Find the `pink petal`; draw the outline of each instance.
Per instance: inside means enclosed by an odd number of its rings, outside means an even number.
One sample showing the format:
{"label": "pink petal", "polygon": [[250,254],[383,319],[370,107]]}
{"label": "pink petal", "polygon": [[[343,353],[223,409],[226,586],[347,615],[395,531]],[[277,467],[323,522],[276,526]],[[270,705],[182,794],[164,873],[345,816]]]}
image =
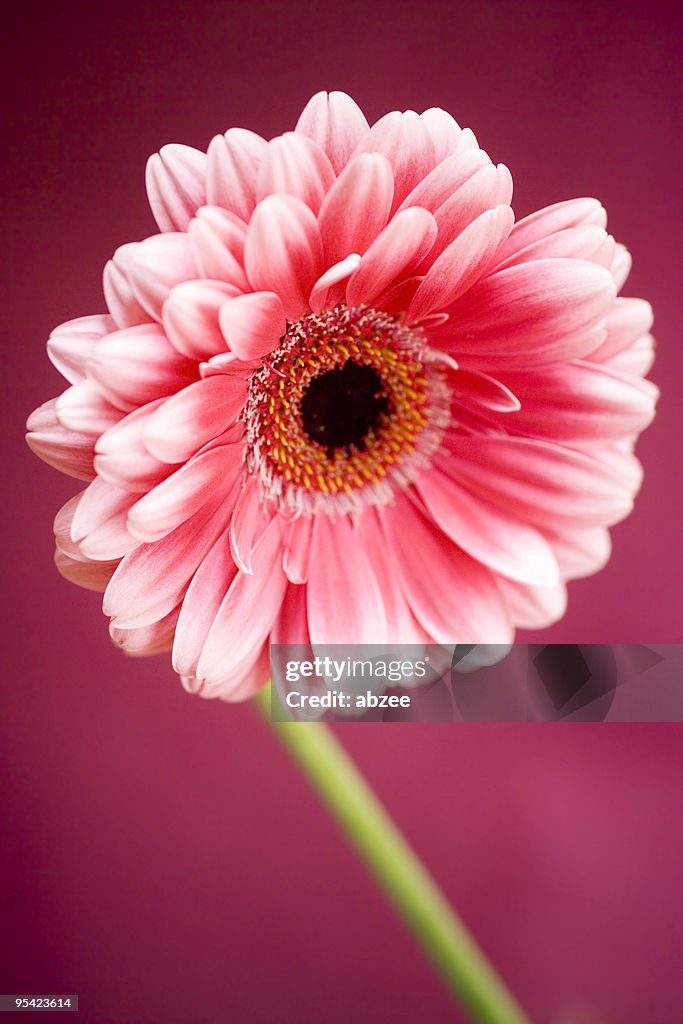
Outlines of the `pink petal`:
{"label": "pink petal", "polygon": [[227,351],[214,356],[206,362],[200,364],[200,375],[202,379],[212,376],[219,375],[227,376],[238,381],[246,381],[259,364],[258,360],[245,361],[238,358],[237,354]]}
{"label": "pink petal", "polygon": [[498,507],[466,490],[458,482],[433,468],[419,477],[415,485],[422,498],[429,513],[445,534],[468,554],[494,571],[523,583],[541,586],[553,586],[559,582],[558,566],[551,547],[539,532]]}
{"label": "pink petal", "polygon": [[545,628],[560,620],[564,616],[567,605],[566,587],[561,583],[553,587],[533,587],[505,579],[499,579],[499,587],[511,619],[517,628],[534,629]]}
{"label": "pink petal", "polygon": [[88,561],[88,557],[81,553],[78,546],[72,538],[72,523],[79,504],[87,490],[87,488],[68,500],[58,511],[53,521],[53,531],[57,548],[61,553],[76,561]]}
{"label": "pink petal", "polygon": [[193,675],[180,675],[179,678],[184,690],[191,695],[203,696],[202,692],[204,685],[202,681],[198,680]]}
{"label": "pink petal", "polygon": [[512,197],[512,180],[509,170],[502,164],[497,166],[489,165],[483,167],[468,178],[438,209],[434,214],[438,228],[438,239],[430,255],[430,260],[438,255],[480,215],[501,205],[509,205]]}
{"label": "pink petal", "polygon": [[267,643],[258,654],[255,659],[251,656],[243,661],[231,677],[225,680],[217,687],[211,687],[206,682],[202,696],[215,697],[230,703],[247,701],[254,697],[267,683],[270,675],[270,664]]}
{"label": "pink petal", "polygon": [[601,526],[587,529],[554,531],[546,530],[545,534],[555,553],[564,580],[568,580],[591,575],[603,568],[609,559],[611,552],[611,543],[609,531]]}
{"label": "pink petal", "polygon": [[346,292],[348,306],[368,305],[400,276],[408,276],[432,246],[436,237],[436,224],[431,214],[418,207],[398,213],[389,223],[362,257],[360,266],[350,279]]}
{"label": "pink petal", "polygon": [[598,467],[600,471],[622,488],[632,497],[636,495],[642,484],[643,478],[643,467],[633,453],[636,438],[609,440],[600,444],[575,442],[572,447],[577,452],[587,458]]}
{"label": "pink petal", "polygon": [[35,410],[28,419],[26,441],[31,450],[45,462],[64,473],[81,480],[91,480],[96,475],[93,464],[94,448],[94,437],[68,430],[59,423],[56,413],[57,399],[52,399]]}
{"label": "pink petal", "polygon": [[193,577],[183,601],[177,626],[173,648],[173,668],[180,675],[196,677],[197,666],[208,634],[221,604],[238,570],[231,555],[229,539],[226,531],[219,536],[201,562]]}
{"label": "pink petal", "polygon": [[127,509],[136,501],[136,495],[116,487],[97,477],[79,496],[79,500],[75,508],[70,525],[70,535],[74,543],[78,543],[90,534],[98,530],[114,516]]}
{"label": "pink petal", "polygon": [[357,532],[346,517],[331,518],[324,514],[316,516],[313,524],[308,573],[307,596],[308,622],[312,644],[342,644],[385,643],[387,626],[380,587],[367,559]]}
{"label": "pink petal", "polygon": [[449,381],[454,398],[454,406],[456,419],[459,405],[463,402],[495,412],[506,413],[515,412],[520,409],[520,401],[514,392],[508,387],[489,375],[477,371],[458,368],[449,375]]}
{"label": "pink petal", "polygon": [[431,170],[414,188],[406,197],[401,205],[401,209],[420,206],[434,213],[460,188],[484,167],[491,167],[491,161],[486,153],[476,148],[470,149],[458,150]]}
{"label": "pink petal", "polygon": [[[448,313],[440,312],[435,312],[423,317],[417,322],[426,330],[430,330],[445,325],[450,318]],[[450,357],[447,357],[452,365],[457,369],[457,362]],[[425,278],[420,275],[419,284]],[[440,355],[446,355],[442,353]]]}
{"label": "pink petal", "polygon": [[86,378],[85,365],[96,343],[116,328],[113,319],[107,315],[92,315],[79,318],[63,324],[52,331],[47,343],[48,356],[55,367],[70,383],[78,383]]}
{"label": "pink petal", "polygon": [[[306,587],[289,583],[270,637],[271,645],[302,645],[309,649],[311,658],[315,655],[310,645],[310,638],[308,630],[306,606]],[[270,650],[274,661],[278,656],[277,652]]]}
{"label": "pink petal", "polygon": [[211,141],[208,151],[207,184],[207,204],[219,206],[248,222],[256,204],[256,184],[259,166],[267,151],[268,143],[253,132],[239,128],[232,128],[222,136],[218,136]]}
{"label": "pink petal", "polygon": [[141,498],[129,511],[127,522],[128,530],[139,540],[150,543],[161,539],[174,530],[205,506],[220,484],[225,484],[229,489],[231,481],[236,481],[242,470],[244,449],[240,443],[220,446],[197,455]]}
{"label": "pink petal", "polygon": [[82,554],[89,559],[102,560],[120,559],[137,545],[138,541],[127,531],[126,522],[128,511],[136,499],[136,495],[108,483],[97,477],[84,492],[74,513],[70,528],[70,535]]}
{"label": "pink petal", "polygon": [[190,359],[201,361],[226,350],[225,342],[219,326],[219,309],[226,301],[240,293],[236,287],[220,281],[203,280],[184,282],[174,287],[163,305],[163,325],[166,335],[176,350]]}
{"label": "pink petal", "polygon": [[433,311],[443,308],[456,300],[485,273],[495,259],[498,248],[511,229],[514,221],[512,210],[503,204],[480,215],[445,249],[428,270],[407,311],[408,322],[421,319]]}
{"label": "pink petal", "polygon": [[265,291],[258,291],[236,297],[226,302],[221,306],[219,318],[222,335],[231,351],[241,359],[248,361],[263,356],[277,346],[281,337],[285,333],[287,325],[281,300],[276,293]]}
{"label": "pink petal", "polygon": [[449,341],[442,346],[454,352],[460,363],[467,352],[477,357],[477,368],[486,370],[490,365],[499,367],[501,358],[507,359],[511,365],[528,363],[531,355],[537,363],[570,359],[586,352],[585,344],[595,345],[591,330],[605,313],[614,296],[614,287],[610,273],[604,268],[583,261],[558,259],[537,261],[496,272],[473,286],[450,311],[452,317],[442,331],[449,333]]}
{"label": "pink petal", "polygon": [[379,152],[387,158],[392,168],[394,179],[394,197],[391,211],[396,210],[407,195],[432,169],[436,162],[435,150],[427,126],[414,111],[399,112],[394,111],[380,118],[360,141],[353,155],[365,152]]}
{"label": "pink petal", "polygon": [[309,299],[309,304],[312,312],[318,313],[337,304],[343,300],[345,292],[345,282],[358,268],[361,263],[361,256],[356,253],[351,253],[345,259],[334,265],[320,277],[314,286]]}
{"label": "pink petal", "polygon": [[257,202],[274,193],[288,194],[299,198],[317,215],[324,198],[335,178],[335,174],[328,158],[322,148],[305,135],[289,132],[271,141],[259,169],[257,184]]}
{"label": "pink petal", "polygon": [[522,408],[512,419],[512,428],[527,435],[570,443],[574,441],[606,440],[640,432],[653,418],[657,390],[651,383],[632,379],[613,369],[588,362],[576,362],[528,370],[524,373],[507,375],[506,380],[521,400]]}
{"label": "pink petal", "polygon": [[650,331],[653,323],[653,313],[651,305],[643,299],[618,297],[611,305],[606,318],[607,336],[603,344],[590,353],[589,360],[597,362],[603,362],[628,349],[639,339]]}
{"label": "pink petal", "polygon": [[137,493],[145,492],[165,478],[172,471],[171,467],[155,458],[148,450],[144,443],[144,435],[148,424],[157,409],[161,407],[163,400],[156,400],[128,415],[116,425],[101,435],[96,444],[95,469],[102,478],[117,487]]}
{"label": "pink petal", "polygon": [[375,574],[381,594],[383,607],[387,625],[386,640],[388,644],[415,644],[432,643],[433,641],[417,623],[410,609],[393,568],[393,563],[390,549],[387,544],[375,509],[369,508],[359,519],[357,527],[360,542],[371,569]]}
{"label": "pink petal", "polygon": [[225,487],[220,487],[205,506],[171,533],[157,542],[141,544],[122,560],[106,591],[103,606],[104,613],[113,618],[115,627],[125,629],[146,626],[161,619],[181,603],[190,581],[196,570],[225,526],[230,513]]}
{"label": "pink petal", "polygon": [[466,555],[414,507],[407,498],[402,497],[392,506],[382,506],[379,514],[397,577],[404,595],[418,622],[437,643],[508,643],[512,638],[512,631],[493,576],[489,570]]}
{"label": "pink petal", "polygon": [[253,575],[252,557],[255,548],[273,517],[273,512],[264,509],[262,491],[259,479],[251,475],[246,481],[237,500],[230,525],[230,542],[233,556],[240,570]]}
{"label": "pink petal", "polygon": [[605,210],[597,200],[589,198],[583,198],[560,202],[539,210],[517,222],[501,252],[500,257],[502,262],[533,243],[566,229],[590,225],[596,225],[604,229],[607,221]]}
{"label": "pink petal", "polygon": [[296,131],[310,138],[318,144],[327,155],[335,172],[340,174],[360,140],[368,131],[368,124],[362,112],[355,102],[343,92],[334,91],[328,94],[324,92],[320,92],[313,96],[302,112],[296,126]]}
{"label": "pink petal", "polygon": [[124,414],[109,403],[104,397],[96,384],[87,380],[79,383],[66,390],[58,399],[56,409],[60,423],[68,430],[98,436],[119,421]]}
{"label": "pink petal", "polygon": [[271,195],[258,204],[250,223],[245,248],[245,265],[252,288],[259,291],[272,291],[280,296],[288,320],[296,321],[307,308],[307,299],[322,269],[322,246],[315,216],[303,202],[295,197],[286,195]]}
{"label": "pink petal", "polygon": [[179,613],[179,609],[175,609],[159,621],[146,626],[134,629],[122,629],[110,624],[110,636],[115,645],[127,655],[132,657],[151,656],[166,652],[172,647],[175,628]]}
{"label": "pink petal", "polygon": [[630,510],[632,502],[630,485],[623,478],[615,455],[602,462],[594,457],[553,444],[524,438],[476,437],[459,436],[448,443],[449,455],[439,461],[439,468],[481,497],[496,504],[517,518],[542,526],[553,528],[560,524],[572,527],[610,525],[624,517]]}
{"label": "pink petal", "polygon": [[390,165],[383,155],[376,153],[363,153],[350,161],[330,189],[322,205],[318,219],[327,262],[335,263],[343,259],[350,253],[364,253],[387,223],[393,199],[393,177]]}
{"label": "pink petal", "polygon": [[422,275],[415,275],[404,279],[391,286],[373,299],[376,307],[384,312],[392,314],[404,313],[408,309],[417,290],[424,278]]}
{"label": "pink petal", "polygon": [[244,701],[251,698],[267,683],[270,673],[269,668],[268,645],[264,644],[260,650],[253,650],[238,662],[231,662],[230,667],[218,680],[204,680],[193,677],[181,677],[181,681],[188,692],[195,693],[204,699],[220,699],[231,703]]}
{"label": "pink petal", "polygon": [[461,144],[462,130],[453,117],[441,108],[435,107],[426,110],[418,116],[426,128],[433,145],[436,161],[441,162],[453,153]]}
{"label": "pink petal", "polygon": [[245,223],[238,217],[218,207],[205,206],[200,209],[187,228],[193,257],[201,276],[208,279],[222,281],[242,291],[249,287],[244,269],[244,246],[247,228]]}
{"label": "pink petal", "polygon": [[[286,649],[291,645],[298,645],[297,656],[303,660],[312,661],[315,656],[315,649],[311,646],[308,628],[306,603],[307,587],[289,584],[287,588],[277,617],[270,636],[271,677],[278,696],[282,701],[288,687],[282,685],[285,681],[287,656],[291,652]],[[297,719],[301,721],[316,721],[324,715],[324,709],[307,707],[297,712]],[[305,684],[307,694],[323,694],[328,687],[318,678],[307,678]]]}
{"label": "pink petal", "polygon": [[631,270],[632,263],[632,259],[628,250],[624,245],[617,243],[613,255],[612,262],[610,268],[618,293],[625,283]]}
{"label": "pink petal", "polygon": [[118,408],[128,411],[166,395],[173,394],[197,379],[198,373],[196,363],[180,354],[169,342],[161,328],[154,323],[122,330],[108,336],[96,345],[87,364],[88,375],[95,381],[107,399]]}
{"label": "pink petal", "polygon": [[149,158],[146,171],[147,194],[152,212],[162,232],[184,231],[195,212],[206,200],[206,188],[207,158],[205,154],[188,146],[176,144],[163,146],[159,154],[155,154]]}
{"label": "pink petal", "polygon": [[617,249],[617,245],[616,241],[612,235],[608,234],[604,238],[601,245],[598,248],[597,244],[587,253],[583,257],[606,267],[611,270],[614,259]]}
{"label": "pink petal", "polygon": [[124,328],[150,322],[153,318],[138,301],[134,294],[130,279],[133,261],[140,243],[127,243],[117,248],[112,259],[106,264],[103,275],[103,288],[107,305],[117,328]]}
{"label": "pink petal", "polygon": [[[604,229],[597,225],[585,225],[577,227],[565,229],[546,236],[533,242],[501,261],[499,252],[496,269],[540,259],[559,258],[573,258],[586,260],[607,266],[610,260],[603,256],[605,245],[609,238]],[[505,251],[503,245],[501,252]]]}
{"label": "pink petal", "polygon": [[134,296],[155,321],[161,321],[163,304],[173,287],[183,281],[197,278],[199,274],[188,235],[184,233],[169,233],[150,237],[139,244],[133,256],[129,272],[129,278]]}
{"label": "pink petal", "polygon": [[104,591],[119,563],[115,561],[102,562],[73,560],[57,549],[54,556],[55,564],[60,574],[70,582],[89,590],[100,592]]}
{"label": "pink petal", "polygon": [[305,584],[308,579],[309,554],[311,543],[313,517],[303,516],[288,523],[286,532],[283,556],[283,570],[292,584]]}
{"label": "pink petal", "polygon": [[498,417],[494,417],[480,409],[476,409],[473,403],[461,402],[456,400],[452,404],[452,418],[451,427],[446,436],[444,446],[448,448],[450,441],[460,437],[474,435],[480,437],[504,437],[509,436],[504,425],[500,421]]}
{"label": "pink petal", "polygon": [[[630,348],[611,357],[606,361],[605,365],[618,372],[630,376],[645,377],[653,365],[655,354],[655,345],[653,335],[647,334],[638,339]],[[589,358],[595,358],[594,352]]]}
{"label": "pink petal", "polygon": [[159,459],[168,463],[179,463],[189,458],[209,441],[218,436],[234,422],[242,410],[246,394],[246,382],[240,378],[218,375],[195,383],[159,406],[145,427],[144,442],[148,450]]}
{"label": "pink petal", "polygon": [[[576,329],[563,337],[558,331],[556,338],[548,340],[538,348],[526,348],[523,339],[519,339],[516,345],[511,341],[511,347],[502,354],[504,361],[513,371],[522,369],[585,358],[603,343],[606,333],[603,319],[597,319],[592,323]],[[461,348],[458,340],[458,361],[462,368],[472,368],[479,367],[489,372],[497,372],[501,366],[501,353],[490,353],[483,351],[477,355]]]}
{"label": "pink petal", "polygon": [[240,571],[231,584],[209,631],[197,667],[197,676],[213,686],[218,685],[232,674],[233,666],[259,652],[269,634],[278,613],[288,583],[281,567],[281,530],[279,517],[274,517],[253,552],[253,576]]}

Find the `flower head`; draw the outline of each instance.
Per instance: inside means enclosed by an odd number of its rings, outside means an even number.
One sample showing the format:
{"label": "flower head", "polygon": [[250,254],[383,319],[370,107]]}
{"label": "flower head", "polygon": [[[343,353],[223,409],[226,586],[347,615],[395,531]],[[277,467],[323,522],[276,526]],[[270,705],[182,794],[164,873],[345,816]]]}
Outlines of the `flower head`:
{"label": "flower head", "polygon": [[88,484],[56,517],[57,565],[69,580],[103,592],[113,640],[129,654],[149,654],[173,648],[173,664],[189,690],[233,700],[250,696],[267,679],[269,643],[510,643],[516,627],[544,627],[564,614],[567,580],[597,571],[610,555],[608,527],[627,515],[642,478],[633,440],[652,419],[657,389],[644,378],[652,362],[651,309],[644,300],[616,297],[628,274],[631,257],[605,230],[606,214],[596,199],[571,199],[514,222],[511,179],[445,111],[389,113],[371,127],[350,97],[335,92],[314,95],[292,131],[270,141],[238,128],[212,140],[207,155],[185,146],[165,146],[147,165],[147,194],[161,233],[119,248],[103,272],[107,314],[82,317],[54,330],[47,353],[72,386],[30,417],[28,443],[44,460]]}

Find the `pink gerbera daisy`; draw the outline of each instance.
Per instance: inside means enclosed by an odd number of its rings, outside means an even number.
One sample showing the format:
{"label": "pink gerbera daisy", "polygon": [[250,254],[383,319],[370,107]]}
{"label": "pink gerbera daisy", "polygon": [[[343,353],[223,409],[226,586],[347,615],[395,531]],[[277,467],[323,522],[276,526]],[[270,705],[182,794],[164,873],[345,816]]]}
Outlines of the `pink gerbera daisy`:
{"label": "pink gerbera daisy", "polygon": [[234,701],[248,697],[267,681],[269,643],[510,643],[516,627],[543,627],[563,616],[566,580],[595,572],[610,556],[608,527],[627,515],[642,477],[633,442],[653,416],[657,388],[644,379],[654,355],[649,303],[616,295],[628,275],[630,256],[605,230],[606,213],[593,198],[561,202],[514,223],[511,179],[444,110],[390,112],[371,127],[351,98],[337,91],[312,97],[294,130],[268,142],[244,128],[214,138],[206,154],[182,145],[167,146],[149,160],[146,186],[160,233],[118,249],[104,271],[104,291],[109,313],[72,320],[53,331],[48,355],[72,386],[29,418],[29,444],[44,460],[89,485],[61,509],[55,523],[58,568],[69,580],[103,592],[113,640],[131,655],[173,650],[173,665],[189,690]]}

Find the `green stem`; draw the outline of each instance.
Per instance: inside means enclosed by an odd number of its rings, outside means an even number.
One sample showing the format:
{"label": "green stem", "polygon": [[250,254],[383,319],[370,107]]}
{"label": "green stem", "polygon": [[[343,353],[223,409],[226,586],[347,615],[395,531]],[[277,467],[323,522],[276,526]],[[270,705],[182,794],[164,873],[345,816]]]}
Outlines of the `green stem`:
{"label": "green stem", "polygon": [[445,897],[389,816],[352,761],[326,725],[308,722],[271,722],[270,685],[257,696],[258,705],[365,863],[472,1020],[481,1024],[530,1024],[529,1019],[507,989]]}

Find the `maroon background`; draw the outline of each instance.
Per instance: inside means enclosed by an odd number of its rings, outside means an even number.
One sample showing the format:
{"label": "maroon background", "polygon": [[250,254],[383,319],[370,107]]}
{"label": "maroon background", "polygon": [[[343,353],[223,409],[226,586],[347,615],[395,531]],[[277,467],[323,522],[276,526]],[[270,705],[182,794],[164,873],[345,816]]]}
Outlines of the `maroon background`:
{"label": "maroon background", "polygon": [[[77,486],[29,456],[21,436],[26,414],[61,388],[43,350],[50,329],[65,319],[102,309],[100,270],[115,247],[154,230],[142,187],[145,157],[167,141],[206,146],[211,136],[237,123],[271,136],[293,125],[301,105],[319,88],[346,88],[373,119],[390,108],[445,106],[514,172],[517,215],[562,198],[596,194],[609,209],[611,229],[636,255],[628,291],[654,302],[659,353],[653,376],[664,390],[659,416],[639,446],[647,477],[632,518],[614,530],[614,557],[600,576],[571,585],[569,614],[541,639],[560,642],[681,642],[679,582],[681,501],[680,182],[681,131],[676,63],[682,47],[680,18],[673,3],[380,3],[186,3],[53,6],[46,14],[17,3],[3,72],[10,111],[3,280],[12,280],[4,315],[3,426],[5,489],[4,627],[2,929],[0,992],[79,993],[81,1021],[179,1024],[224,1021],[451,1021],[455,1018],[439,985],[252,708],[205,703],[182,693],[166,660],[127,661],[109,645],[97,597],[71,587],[52,570],[51,516]],[[669,1024],[683,1015],[678,956],[683,940],[681,914],[681,728],[673,726],[500,726],[343,727],[340,735],[538,1023],[547,1024],[569,1003],[591,1003],[620,1024]]]}

